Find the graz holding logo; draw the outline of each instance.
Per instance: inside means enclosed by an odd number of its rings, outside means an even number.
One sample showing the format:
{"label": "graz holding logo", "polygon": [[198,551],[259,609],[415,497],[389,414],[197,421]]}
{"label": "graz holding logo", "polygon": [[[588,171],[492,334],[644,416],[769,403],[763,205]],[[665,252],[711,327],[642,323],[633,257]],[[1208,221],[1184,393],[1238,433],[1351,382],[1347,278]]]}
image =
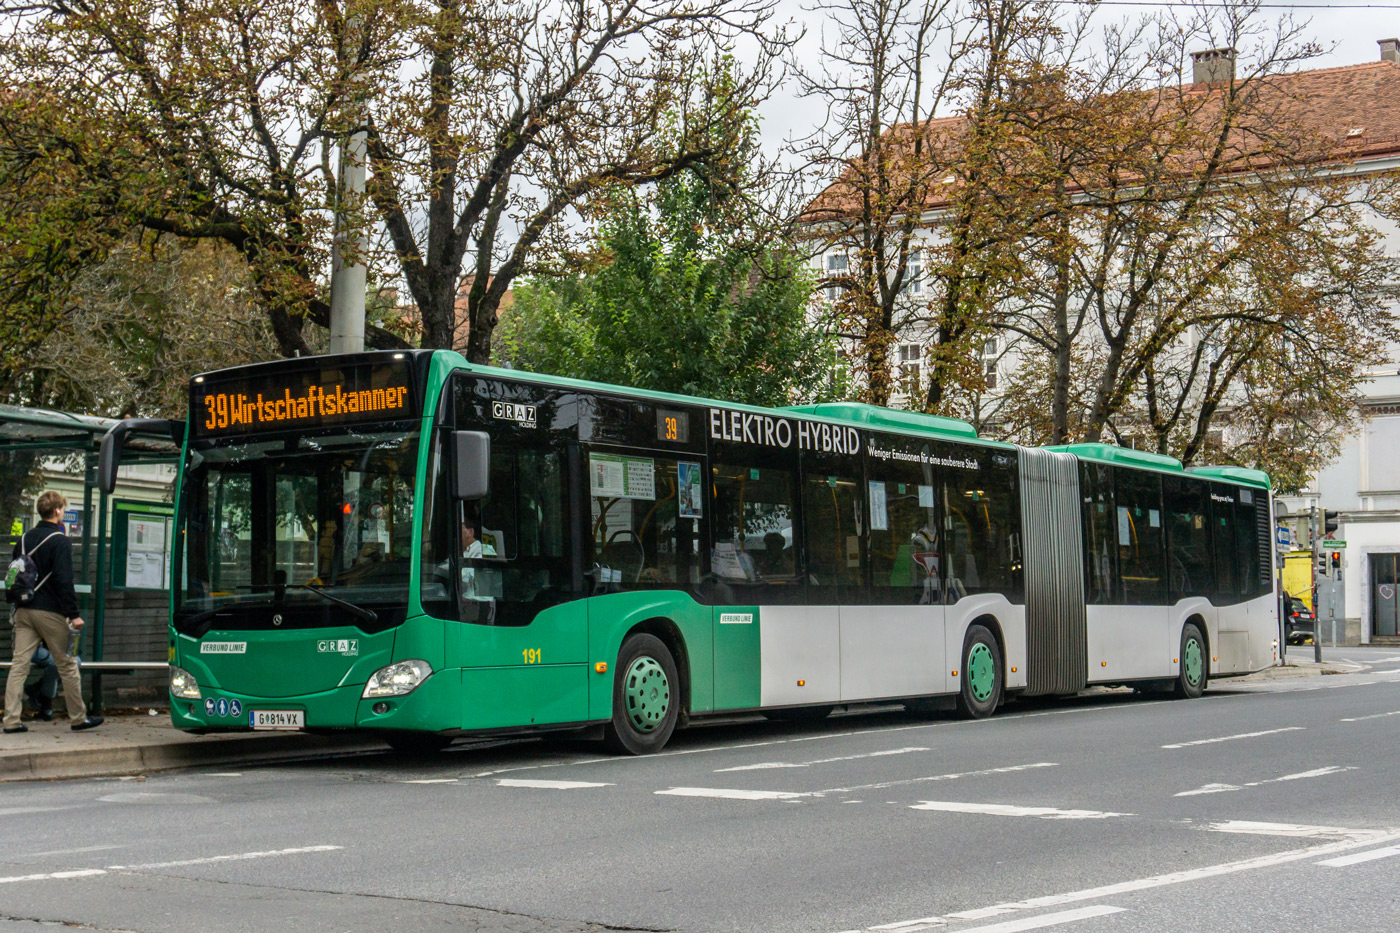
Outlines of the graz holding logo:
{"label": "graz holding logo", "polygon": [[526,427],[533,428],[537,426],[537,410],[535,405],[497,401],[492,403],[492,416],[497,419],[514,421]]}
{"label": "graz holding logo", "polygon": [[328,639],[317,641],[317,652],[339,654],[343,656],[358,656],[358,639]]}

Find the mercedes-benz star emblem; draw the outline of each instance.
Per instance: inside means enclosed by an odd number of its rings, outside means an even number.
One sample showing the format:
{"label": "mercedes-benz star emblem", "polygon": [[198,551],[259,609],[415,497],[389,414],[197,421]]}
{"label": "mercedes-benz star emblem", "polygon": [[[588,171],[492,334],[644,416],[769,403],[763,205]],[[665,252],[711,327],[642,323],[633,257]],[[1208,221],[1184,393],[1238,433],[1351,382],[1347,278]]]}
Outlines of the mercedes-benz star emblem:
{"label": "mercedes-benz star emblem", "polygon": [[280,614],[275,614],[272,619],[274,626],[280,626],[283,622],[283,616]]}

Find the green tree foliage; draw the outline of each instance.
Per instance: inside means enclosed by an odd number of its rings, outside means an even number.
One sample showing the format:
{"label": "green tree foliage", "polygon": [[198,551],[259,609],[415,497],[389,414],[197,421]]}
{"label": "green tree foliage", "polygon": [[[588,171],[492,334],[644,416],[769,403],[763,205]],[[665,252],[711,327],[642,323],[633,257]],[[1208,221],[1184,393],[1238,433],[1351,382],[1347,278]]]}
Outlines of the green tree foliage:
{"label": "green tree foliage", "polygon": [[833,352],[829,337],[809,324],[806,315],[812,282],[808,268],[791,250],[745,237],[716,225],[717,206],[709,181],[692,173],[660,184],[652,205],[631,190],[617,193],[614,210],[601,225],[590,269],[571,276],[552,279],[538,278],[516,292],[516,301],[503,317],[496,352],[497,363],[534,371],[656,390],[774,405],[822,397],[831,391]]}

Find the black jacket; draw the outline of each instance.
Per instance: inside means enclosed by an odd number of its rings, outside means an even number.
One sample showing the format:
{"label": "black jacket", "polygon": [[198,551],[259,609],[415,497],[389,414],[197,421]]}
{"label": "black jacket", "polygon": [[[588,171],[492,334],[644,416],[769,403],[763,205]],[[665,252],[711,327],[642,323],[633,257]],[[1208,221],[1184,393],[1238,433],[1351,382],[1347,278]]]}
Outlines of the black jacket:
{"label": "black jacket", "polygon": [[[76,593],[74,587],[72,544],[57,523],[42,521],[24,535],[22,540],[26,549],[32,556],[38,569],[38,580],[43,581],[28,608],[60,613],[70,620],[79,616]],[[18,542],[13,549],[12,559],[20,554],[20,546]],[[57,532],[55,536],[39,547],[40,542]]]}

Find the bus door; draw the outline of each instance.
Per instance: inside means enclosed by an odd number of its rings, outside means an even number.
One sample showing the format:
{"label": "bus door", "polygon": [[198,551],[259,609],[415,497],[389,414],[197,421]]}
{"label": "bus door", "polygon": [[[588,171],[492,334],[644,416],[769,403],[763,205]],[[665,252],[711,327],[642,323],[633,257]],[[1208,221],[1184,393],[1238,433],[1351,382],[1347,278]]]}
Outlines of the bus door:
{"label": "bus door", "polygon": [[577,460],[573,429],[551,429],[554,422],[570,417],[558,400],[527,396],[531,402],[511,401],[532,390],[495,381],[471,380],[458,389],[458,425],[466,429],[488,429],[492,435],[489,492],[482,500],[453,503],[452,580],[458,625],[450,627],[449,656],[462,667],[462,729],[478,729],[586,721],[588,717],[587,630],[569,523],[570,463]]}

